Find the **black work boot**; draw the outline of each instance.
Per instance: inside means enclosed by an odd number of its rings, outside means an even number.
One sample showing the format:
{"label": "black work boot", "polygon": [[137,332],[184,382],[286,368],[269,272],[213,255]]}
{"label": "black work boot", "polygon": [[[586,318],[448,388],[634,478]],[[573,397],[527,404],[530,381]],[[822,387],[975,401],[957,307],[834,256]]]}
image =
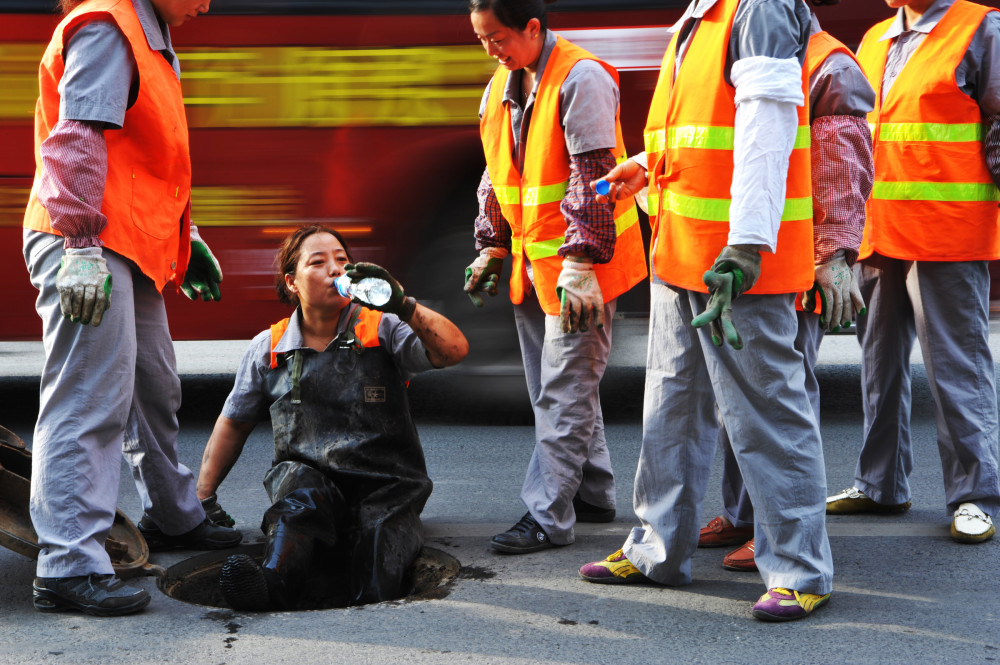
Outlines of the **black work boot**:
{"label": "black work boot", "polygon": [[263,570],[257,562],[251,556],[244,554],[239,554],[228,557],[222,568],[219,580],[222,593],[225,599],[232,609],[243,611],[265,611],[271,607],[266,577]]}
{"label": "black work boot", "polygon": [[149,546],[151,552],[180,548],[196,550],[214,550],[235,547],[242,541],[242,534],[238,530],[217,525],[207,518],[195,528],[183,534],[175,535],[168,535],[162,532],[150,516],[144,513],[137,526]]}
{"label": "black work boot", "polygon": [[35,608],[42,612],[53,612],[71,610],[76,610],[95,616],[116,616],[129,614],[140,611],[148,605],[151,599],[149,593],[141,588],[130,584],[111,574],[93,574],[89,575],[55,578],[35,578],[33,585],[33,603]]}
{"label": "black work boot", "polygon": [[573,497],[573,505],[576,516],[576,521],[582,523],[606,523],[614,520],[616,513],[615,508],[601,508],[583,500],[578,493]]}
{"label": "black work boot", "polygon": [[555,547],[533,516],[528,512],[522,517],[520,521],[507,531],[496,535],[492,539],[490,545],[493,550],[501,553],[512,554],[520,554],[533,552]]}

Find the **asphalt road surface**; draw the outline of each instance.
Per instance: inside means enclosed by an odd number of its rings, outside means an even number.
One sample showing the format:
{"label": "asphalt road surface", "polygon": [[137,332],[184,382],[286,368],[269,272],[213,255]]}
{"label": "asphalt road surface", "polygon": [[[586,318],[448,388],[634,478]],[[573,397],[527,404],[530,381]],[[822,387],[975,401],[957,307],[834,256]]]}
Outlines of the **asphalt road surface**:
{"label": "asphalt road surface", "polygon": [[[523,556],[501,556],[487,550],[489,537],[513,524],[525,512],[518,495],[534,440],[530,412],[518,373],[509,367],[485,372],[442,372],[417,378],[410,391],[434,489],[423,514],[429,546],[456,558],[462,567],[453,581],[427,597],[353,608],[312,612],[248,614],[183,602],[160,594],[152,576],[141,581],[155,596],[144,614],[101,620],[73,613],[44,616],[31,608],[32,560],[0,548],[0,663],[255,663],[609,663],[994,663],[1000,660],[1000,540],[970,547],[950,541],[931,400],[922,366],[915,364],[913,509],[900,516],[832,516],[827,522],[837,570],[831,603],[806,620],[778,625],[758,622],[749,615],[752,603],[764,590],[758,575],[728,571],[720,566],[727,548],[698,550],[693,562],[694,584],[683,588],[591,585],[577,578],[577,567],[619,549],[635,519],[631,507],[632,481],[641,440],[642,345],[634,339],[626,355],[619,354],[602,387],[607,435],[618,480],[618,516],[612,524],[578,525],[575,545]],[[829,339],[821,355],[819,372],[823,394],[821,421],[830,491],[851,485],[862,426],[856,346],[852,337]],[[203,446],[231,381],[231,366],[241,349],[178,344],[185,391],[180,448],[181,460],[197,472]],[[271,460],[270,429],[260,424],[218,496],[251,543],[260,541],[259,521],[268,499],[260,482]],[[0,362],[9,369],[0,382],[0,422],[30,442],[38,379],[31,377],[39,349],[0,343]],[[127,470],[123,471],[119,506],[137,520],[141,507]],[[720,513],[718,461],[702,511],[702,523]],[[152,557],[158,566],[180,565],[192,553],[176,552]],[[225,364],[220,370],[206,363],[207,356]]]}

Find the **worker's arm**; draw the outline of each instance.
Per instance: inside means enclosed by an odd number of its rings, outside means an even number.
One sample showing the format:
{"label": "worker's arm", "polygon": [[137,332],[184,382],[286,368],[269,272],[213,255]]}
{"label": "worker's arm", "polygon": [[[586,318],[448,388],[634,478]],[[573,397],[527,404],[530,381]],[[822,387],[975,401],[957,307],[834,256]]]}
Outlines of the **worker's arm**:
{"label": "worker's arm", "polygon": [[236,421],[220,415],[215,425],[204,452],[196,490],[198,498],[202,500],[214,494],[240,456],[247,440],[256,423]]}

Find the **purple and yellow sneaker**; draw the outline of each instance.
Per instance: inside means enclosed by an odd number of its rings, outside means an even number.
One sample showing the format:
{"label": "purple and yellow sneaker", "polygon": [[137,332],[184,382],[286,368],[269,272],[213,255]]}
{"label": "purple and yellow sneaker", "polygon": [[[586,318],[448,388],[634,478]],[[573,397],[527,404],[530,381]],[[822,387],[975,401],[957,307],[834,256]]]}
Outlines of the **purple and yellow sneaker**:
{"label": "purple and yellow sneaker", "polygon": [[635,567],[625,556],[621,549],[601,561],[588,563],[582,566],[579,571],[581,578],[591,583],[616,584],[626,584],[650,582],[648,578]]}
{"label": "purple and yellow sneaker", "polygon": [[828,602],[831,594],[818,595],[800,592],[784,588],[777,587],[768,590],[755,604],[753,608],[753,616],[759,620],[775,622],[797,620],[805,617]]}

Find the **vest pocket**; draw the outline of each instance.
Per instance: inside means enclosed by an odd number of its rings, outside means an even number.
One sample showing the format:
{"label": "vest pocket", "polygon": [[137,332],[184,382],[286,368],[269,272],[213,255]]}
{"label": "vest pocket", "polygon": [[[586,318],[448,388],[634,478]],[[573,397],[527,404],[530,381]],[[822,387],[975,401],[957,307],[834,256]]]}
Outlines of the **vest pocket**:
{"label": "vest pocket", "polygon": [[180,200],[180,188],[156,177],[149,173],[133,168],[131,172],[131,187],[130,216],[136,228],[157,239],[168,239],[174,236],[179,225],[185,202]]}

